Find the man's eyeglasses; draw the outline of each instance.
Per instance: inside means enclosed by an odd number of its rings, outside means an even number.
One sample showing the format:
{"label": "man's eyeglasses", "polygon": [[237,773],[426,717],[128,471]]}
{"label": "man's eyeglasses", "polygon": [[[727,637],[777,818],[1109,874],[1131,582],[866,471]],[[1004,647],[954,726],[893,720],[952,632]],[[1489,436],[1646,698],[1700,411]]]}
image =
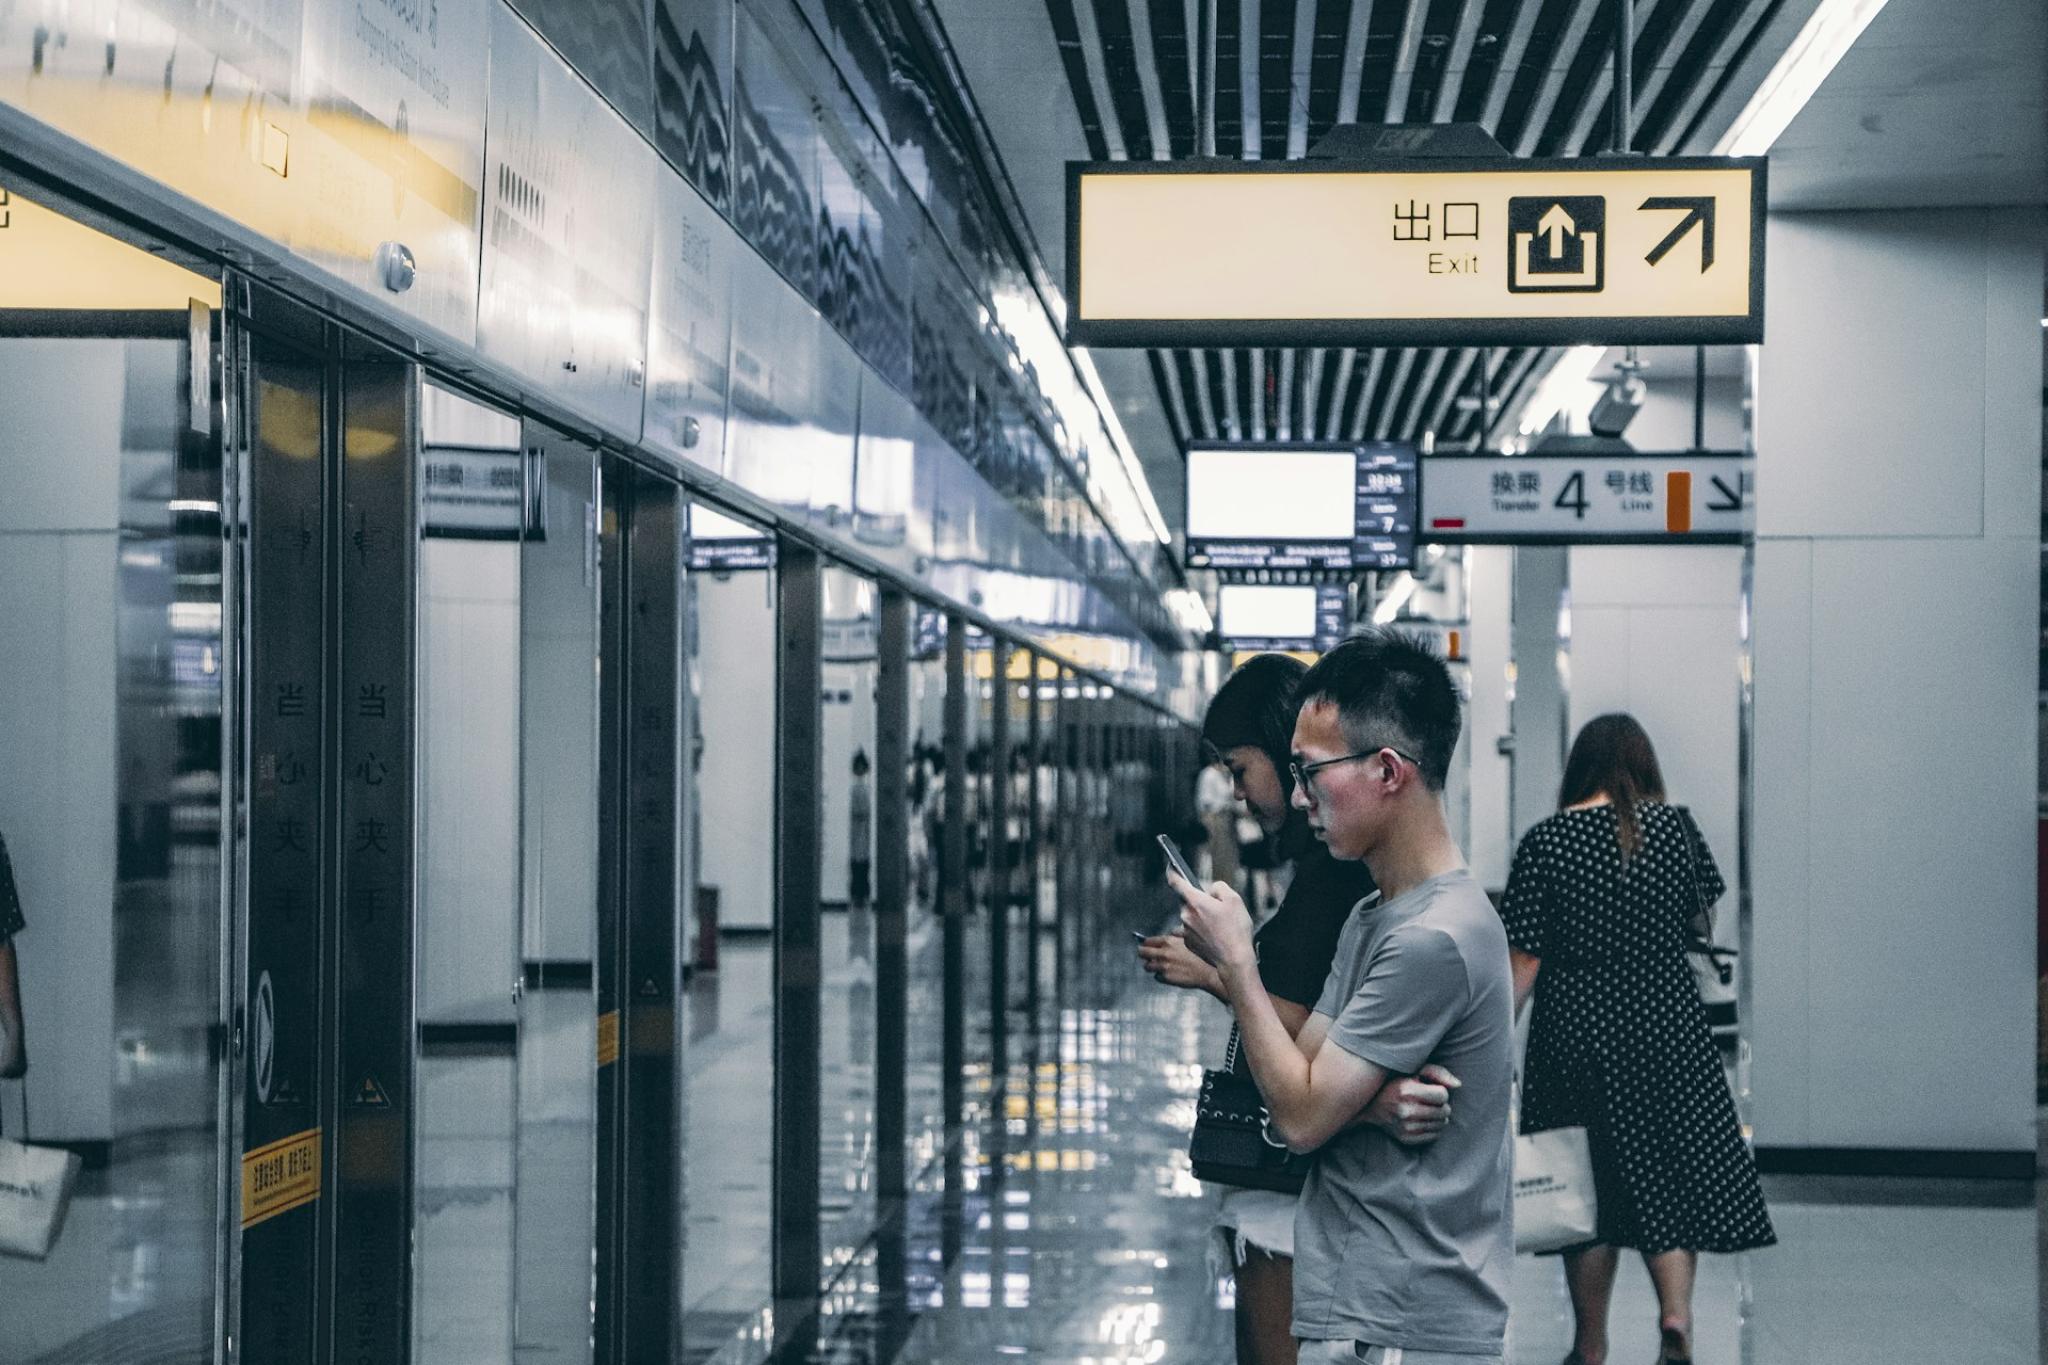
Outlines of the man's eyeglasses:
{"label": "man's eyeglasses", "polygon": [[1296,787],[1304,792],[1311,802],[1318,800],[1318,793],[1311,780],[1312,775],[1322,769],[1345,763],[1374,757],[1385,751],[1419,768],[1419,761],[1392,746],[1380,745],[1329,759],[1304,764],[1298,761],[1290,761],[1289,766],[1290,774]]}

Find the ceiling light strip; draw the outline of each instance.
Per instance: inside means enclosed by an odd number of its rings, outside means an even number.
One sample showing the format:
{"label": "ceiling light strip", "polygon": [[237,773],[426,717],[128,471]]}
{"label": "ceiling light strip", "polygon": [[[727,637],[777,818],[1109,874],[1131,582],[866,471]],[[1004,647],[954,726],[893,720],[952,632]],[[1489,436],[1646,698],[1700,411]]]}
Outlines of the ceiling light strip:
{"label": "ceiling light strip", "polygon": [[1092,0],[1074,0],[1072,8],[1082,47],[1083,64],[1087,71],[1091,91],[1101,116],[1102,133],[1112,161],[1128,159],[1124,133],[1112,93],[1102,44]]}
{"label": "ceiling light strip", "polygon": [[1407,7],[1389,88],[1384,123],[1405,122],[1409,94],[1424,32],[1426,15],[1429,8],[1427,0],[1411,0]]}
{"label": "ceiling light strip", "polygon": [[1416,352],[1414,348],[1401,348],[1397,362],[1387,384],[1385,400],[1377,405],[1377,418],[1373,432],[1373,440],[1389,439],[1395,407],[1406,380],[1414,365]]}
{"label": "ceiling light strip", "polygon": [[1823,0],[1714,148],[1715,155],[1754,156],[1765,155],[1885,5],[1886,0]]}
{"label": "ceiling light strip", "polygon": [[1774,0],[1750,0],[1742,16],[1727,27],[1714,44],[1710,57],[1702,64],[1700,77],[1695,79],[1669,125],[1670,130],[1663,151],[1674,154],[1687,150],[1684,145],[1728,69],[1756,33],[1760,31],[1774,10]]}
{"label": "ceiling light strip", "polygon": [[[1260,87],[1259,68],[1260,46],[1260,0],[1239,0],[1239,71],[1242,150],[1241,157],[1245,160],[1260,160],[1263,156],[1260,116]],[[1221,11],[1227,0],[1219,0],[1219,25],[1224,22]]]}
{"label": "ceiling light strip", "polygon": [[1382,347],[1370,351],[1366,373],[1360,387],[1359,400],[1352,410],[1351,423],[1347,438],[1353,442],[1363,440],[1372,409],[1375,390],[1386,352]]}
{"label": "ceiling light strip", "polygon": [[1451,122],[1455,109],[1456,98],[1462,87],[1486,7],[1485,0],[1465,0],[1463,11],[1437,92],[1434,108],[1430,112],[1430,121],[1437,123]]}
{"label": "ceiling light strip", "polygon": [[1307,152],[1313,49],[1314,45],[1316,0],[1295,0],[1295,21],[1291,59],[1291,80],[1287,148],[1288,160],[1304,159]]}
{"label": "ceiling light strip", "polygon": [[1157,50],[1151,26],[1148,0],[1126,0],[1134,45],[1134,60],[1150,133],[1153,160],[1170,160],[1174,155],[1156,55]]}
{"label": "ceiling light strip", "polygon": [[1551,56],[1551,65],[1544,71],[1532,108],[1515,150],[1521,156],[1533,156],[1568,79],[1571,65],[1578,55],[1592,21],[1601,8],[1609,4],[1612,0],[1576,0],[1573,11]]}
{"label": "ceiling light strip", "polygon": [[[1708,4],[1688,3],[1684,0],[1666,0],[1678,6],[1679,18],[1658,59],[1639,85],[1637,103],[1645,121],[1654,109],[1711,9]],[[1643,125],[1638,123],[1639,136]]]}
{"label": "ceiling light strip", "polygon": [[1339,350],[1335,374],[1331,384],[1328,421],[1321,424],[1316,434],[1319,439],[1337,439],[1344,415],[1344,404],[1355,365],[1357,352],[1349,347]]}
{"label": "ceiling light strip", "polygon": [[1336,118],[1339,125],[1357,122],[1369,29],[1374,0],[1352,0],[1342,64]]}
{"label": "ceiling light strip", "polygon": [[1515,20],[1504,47],[1481,122],[1491,133],[1498,130],[1536,20],[1543,6],[1530,0],[1524,0],[1516,8]]}

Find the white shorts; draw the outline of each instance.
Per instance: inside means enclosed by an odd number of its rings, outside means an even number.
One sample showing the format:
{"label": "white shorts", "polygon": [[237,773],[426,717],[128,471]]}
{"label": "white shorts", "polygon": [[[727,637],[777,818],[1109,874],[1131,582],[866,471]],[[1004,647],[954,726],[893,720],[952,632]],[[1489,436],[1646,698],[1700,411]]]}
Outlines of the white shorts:
{"label": "white shorts", "polygon": [[1255,1249],[1270,1255],[1292,1258],[1294,1253],[1294,1222],[1298,1196],[1270,1191],[1227,1187],[1224,1192],[1215,1226],[1233,1268],[1245,1260],[1249,1251]]}
{"label": "white shorts", "polygon": [[1375,1346],[1368,1343],[1340,1339],[1336,1340],[1300,1340],[1298,1352],[1298,1365],[1456,1365],[1500,1365],[1504,1358],[1499,1355],[1475,1355],[1417,1351],[1400,1347]]}

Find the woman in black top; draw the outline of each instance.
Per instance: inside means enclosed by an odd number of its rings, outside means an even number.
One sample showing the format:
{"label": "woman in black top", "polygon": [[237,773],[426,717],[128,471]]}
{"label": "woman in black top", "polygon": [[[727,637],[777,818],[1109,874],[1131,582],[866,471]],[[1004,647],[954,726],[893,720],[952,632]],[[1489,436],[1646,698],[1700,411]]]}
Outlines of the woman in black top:
{"label": "woman in black top", "polygon": [[[1285,864],[1291,861],[1294,877],[1278,909],[1257,933],[1261,980],[1290,1034],[1298,1034],[1322,991],[1344,922],[1358,903],[1376,892],[1364,863],[1339,862],[1312,836],[1303,813],[1292,810],[1289,763],[1295,714],[1294,691],[1307,666],[1289,656],[1268,654],[1249,659],[1227,678],[1204,715],[1204,740],[1232,777],[1234,789]],[[1294,1196],[1259,1190],[1226,1189],[1217,1227],[1230,1241],[1236,1284],[1237,1357],[1241,1365],[1294,1365],[1297,1355],[1291,1325]],[[1408,1142],[1428,1142],[1441,1129],[1448,1095],[1434,1067],[1418,1077],[1385,1086],[1363,1118]],[[1164,985],[1205,990],[1220,1001],[1226,996],[1216,971],[1193,953],[1177,933],[1148,938],[1137,948],[1141,966]]]}
{"label": "woman in black top", "polygon": [[1527,832],[1515,856],[1502,908],[1511,947],[1518,1012],[1541,973],[1524,1072],[1520,1128],[1526,1133],[1579,1125],[1588,1129],[1598,1207],[1598,1241],[1564,1253],[1577,1330],[1568,1365],[1602,1365],[1607,1356],[1606,1318],[1621,1247],[1642,1253],[1660,1303],[1660,1362],[1685,1362],[1691,1355],[1691,1296],[1698,1252],[1735,1252],[1774,1244],[1774,1232],[1685,954],[1690,927],[1721,896],[1725,885],[1688,811],[1668,804],[1650,738],[1631,716],[1615,714],[1596,718],[1579,734],[1567,762],[1559,811]]}

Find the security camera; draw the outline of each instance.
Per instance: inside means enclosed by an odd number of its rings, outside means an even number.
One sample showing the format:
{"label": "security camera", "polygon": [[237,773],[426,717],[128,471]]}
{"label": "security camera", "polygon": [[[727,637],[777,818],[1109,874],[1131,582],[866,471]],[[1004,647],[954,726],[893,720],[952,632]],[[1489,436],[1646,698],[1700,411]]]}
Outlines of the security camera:
{"label": "security camera", "polygon": [[1620,437],[1644,403],[1646,387],[1640,377],[1642,366],[1631,347],[1626,358],[1617,364],[1615,375],[1610,379],[1588,414],[1587,420],[1590,431],[1597,436],[1612,438]]}

